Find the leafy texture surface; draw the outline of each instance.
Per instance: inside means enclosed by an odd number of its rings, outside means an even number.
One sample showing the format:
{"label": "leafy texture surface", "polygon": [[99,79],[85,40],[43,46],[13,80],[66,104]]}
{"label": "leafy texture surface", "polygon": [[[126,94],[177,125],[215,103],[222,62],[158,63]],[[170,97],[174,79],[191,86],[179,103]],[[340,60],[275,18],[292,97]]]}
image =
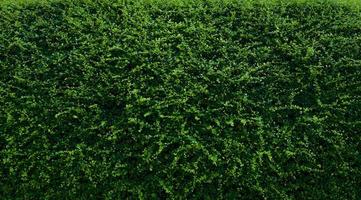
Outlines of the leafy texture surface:
{"label": "leafy texture surface", "polygon": [[285,3],[263,4],[229,1],[223,3],[215,1],[172,2],[150,1],[128,2],[71,0],[59,2],[1,6],[0,12],[0,199],[122,199],[126,198],[155,199],[161,198],[188,199],[361,199],[361,53],[361,12],[348,6],[332,3]]}

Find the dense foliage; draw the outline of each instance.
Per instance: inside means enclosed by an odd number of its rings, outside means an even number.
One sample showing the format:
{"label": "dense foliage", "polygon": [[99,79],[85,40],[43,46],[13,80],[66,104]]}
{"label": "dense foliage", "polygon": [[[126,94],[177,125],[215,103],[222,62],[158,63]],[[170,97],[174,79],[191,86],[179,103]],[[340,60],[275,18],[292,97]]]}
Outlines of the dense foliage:
{"label": "dense foliage", "polygon": [[145,199],[169,198],[278,199],[361,199],[361,12],[350,6],[332,3],[247,3],[240,1],[140,1],[134,2],[67,0],[49,3],[3,4],[0,10],[0,199],[121,199],[131,197]]}

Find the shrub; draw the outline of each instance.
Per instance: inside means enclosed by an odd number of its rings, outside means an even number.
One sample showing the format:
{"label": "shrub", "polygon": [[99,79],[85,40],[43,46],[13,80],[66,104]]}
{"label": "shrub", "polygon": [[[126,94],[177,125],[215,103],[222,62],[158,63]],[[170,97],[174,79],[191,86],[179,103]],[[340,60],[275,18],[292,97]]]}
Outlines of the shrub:
{"label": "shrub", "polygon": [[160,198],[189,199],[361,199],[361,125],[361,12],[354,6],[323,1],[315,2],[287,2],[262,3],[239,1],[135,1],[80,0],[76,1],[61,1],[22,3],[4,3],[0,10],[0,195],[4,199],[119,199],[125,198],[156,199]]}

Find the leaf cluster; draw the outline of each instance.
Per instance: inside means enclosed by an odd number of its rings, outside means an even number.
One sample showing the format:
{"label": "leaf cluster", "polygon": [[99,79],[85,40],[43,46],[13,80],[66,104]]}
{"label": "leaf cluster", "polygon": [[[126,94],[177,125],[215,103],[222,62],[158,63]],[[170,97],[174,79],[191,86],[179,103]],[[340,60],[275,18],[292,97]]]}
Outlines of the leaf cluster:
{"label": "leaf cluster", "polygon": [[235,1],[224,3],[209,0],[184,3],[180,1],[163,2],[159,0],[154,1],[67,0],[19,5],[9,4],[0,7],[0,199],[163,199],[355,199],[361,199],[361,53],[361,12],[348,6],[329,2],[277,3],[270,4]]}

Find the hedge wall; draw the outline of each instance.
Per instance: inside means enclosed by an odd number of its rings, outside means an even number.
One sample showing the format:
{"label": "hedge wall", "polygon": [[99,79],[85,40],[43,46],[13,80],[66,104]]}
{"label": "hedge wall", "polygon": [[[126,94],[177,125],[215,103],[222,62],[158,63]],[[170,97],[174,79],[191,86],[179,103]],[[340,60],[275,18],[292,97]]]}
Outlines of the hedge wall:
{"label": "hedge wall", "polygon": [[150,1],[67,0],[62,1],[2,4],[0,10],[0,199],[250,199],[361,199],[361,11],[355,6],[322,1],[317,2],[267,3],[204,0],[190,1]]}

